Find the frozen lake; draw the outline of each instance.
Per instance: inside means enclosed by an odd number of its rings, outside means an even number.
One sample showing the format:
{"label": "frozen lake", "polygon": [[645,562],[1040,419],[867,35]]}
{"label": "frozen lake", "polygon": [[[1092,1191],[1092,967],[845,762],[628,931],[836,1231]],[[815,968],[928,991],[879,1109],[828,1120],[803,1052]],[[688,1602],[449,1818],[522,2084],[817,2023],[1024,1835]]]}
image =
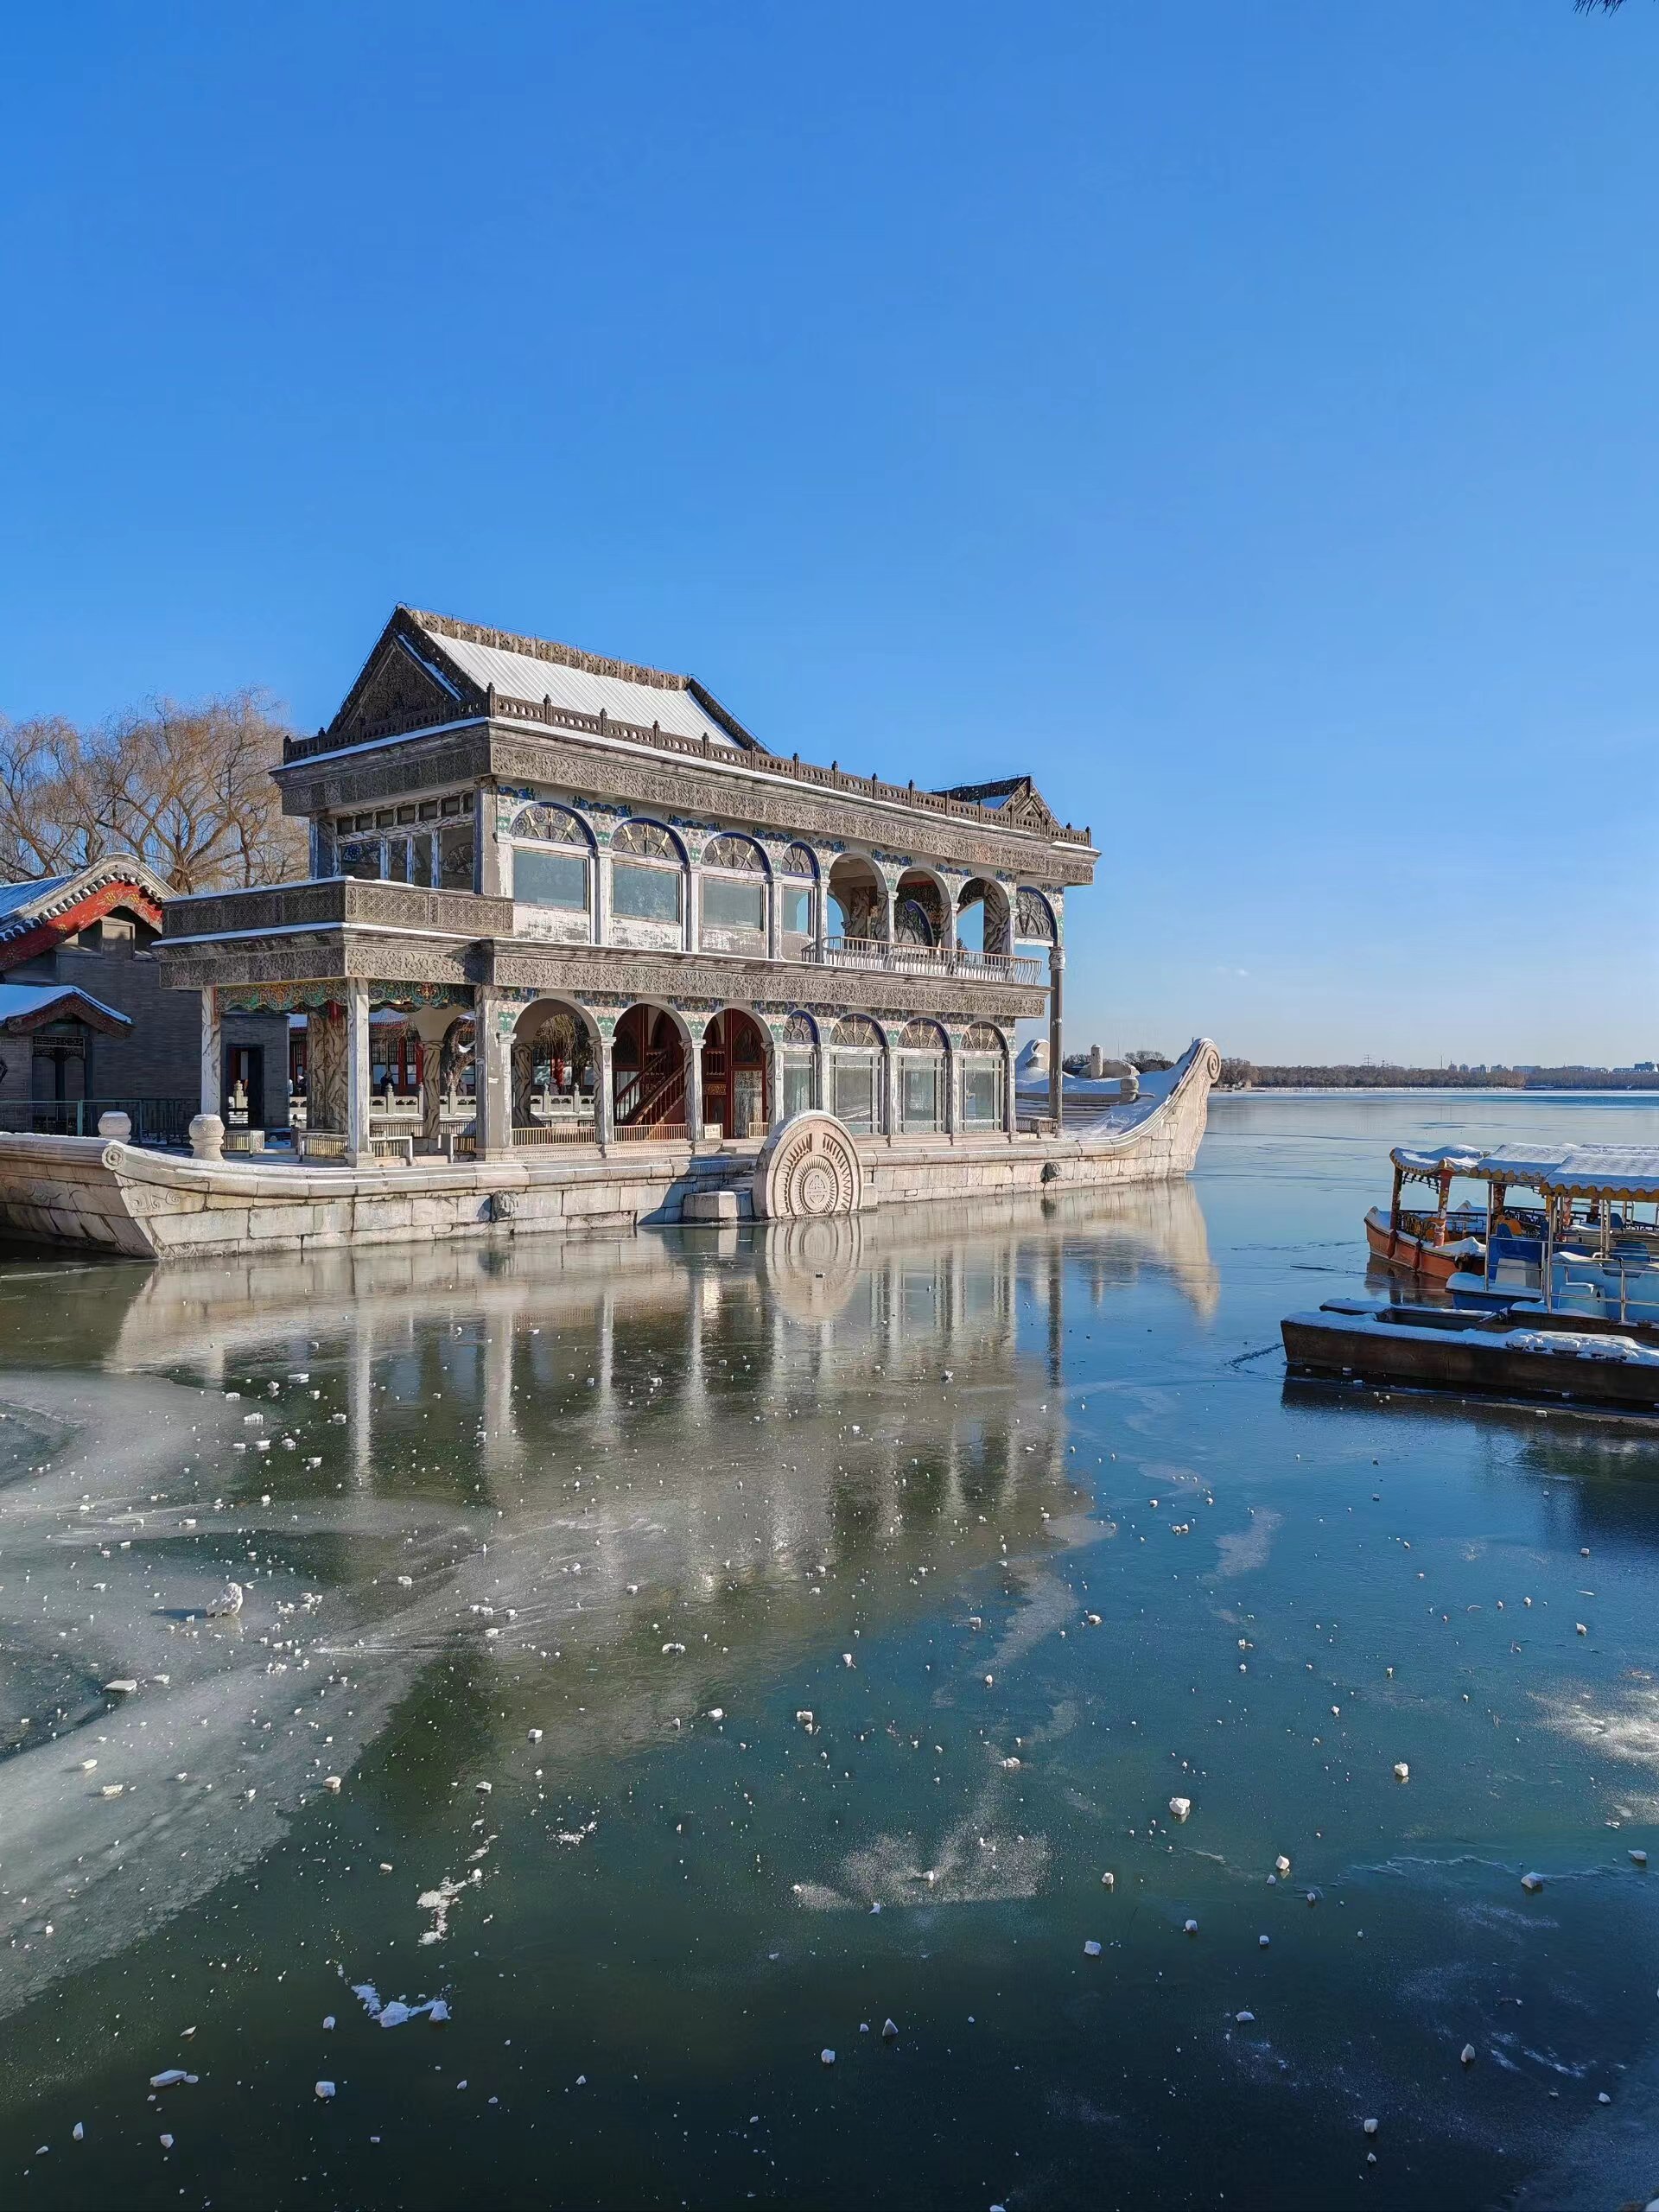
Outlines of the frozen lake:
{"label": "frozen lake", "polygon": [[[1043,1208],[894,1211],[855,1224],[469,1251],[451,1246],[194,1272],[15,1255],[0,1261],[0,2193],[17,2206],[308,2206],[1464,2207],[1530,2201],[1609,2204],[1659,2190],[1659,2158],[1624,2148],[1651,2099],[1659,1986],[1659,1439],[1636,1424],[1285,1387],[1280,1316],[1363,1287],[1363,1209],[1387,1198],[1390,1142],[1659,1140],[1649,1099],[1223,1096],[1191,1184]],[[247,1590],[237,1618],[200,1618],[228,1577]],[[448,2018],[376,2014],[441,1999]]]}

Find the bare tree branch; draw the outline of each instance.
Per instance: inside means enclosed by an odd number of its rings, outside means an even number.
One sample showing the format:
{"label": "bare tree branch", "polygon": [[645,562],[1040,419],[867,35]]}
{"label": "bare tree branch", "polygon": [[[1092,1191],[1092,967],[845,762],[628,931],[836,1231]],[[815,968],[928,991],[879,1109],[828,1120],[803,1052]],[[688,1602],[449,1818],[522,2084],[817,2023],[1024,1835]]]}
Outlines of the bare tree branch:
{"label": "bare tree branch", "polygon": [[270,770],[280,758],[284,728],[263,694],[251,690],[191,704],[160,698],[88,734],[57,716],[13,723],[0,717],[0,868],[14,878],[66,873],[117,851],[132,851],[181,892],[256,886],[287,880],[303,868],[302,828],[283,816]]}

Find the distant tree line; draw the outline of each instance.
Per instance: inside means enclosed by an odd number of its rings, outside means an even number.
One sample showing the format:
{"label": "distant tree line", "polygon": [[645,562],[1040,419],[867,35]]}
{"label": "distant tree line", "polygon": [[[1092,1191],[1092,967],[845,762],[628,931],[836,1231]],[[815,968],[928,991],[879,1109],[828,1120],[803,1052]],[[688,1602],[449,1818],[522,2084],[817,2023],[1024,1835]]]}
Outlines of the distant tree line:
{"label": "distant tree line", "polygon": [[1403,1088],[1534,1090],[1572,1089],[1631,1091],[1659,1091],[1659,1071],[1653,1069],[1605,1069],[1564,1065],[1477,1070],[1376,1065],[1258,1065],[1237,1058],[1223,1058],[1220,1079],[1224,1085],[1271,1089],[1325,1089],[1391,1090]]}
{"label": "distant tree line", "polygon": [[284,816],[270,771],[280,760],[285,727],[262,693],[249,690],[188,704],[161,698],[88,730],[55,715],[15,721],[0,715],[0,874],[11,881],[67,874],[116,853],[136,854],[180,893],[261,886],[289,879],[305,870],[303,825]]}

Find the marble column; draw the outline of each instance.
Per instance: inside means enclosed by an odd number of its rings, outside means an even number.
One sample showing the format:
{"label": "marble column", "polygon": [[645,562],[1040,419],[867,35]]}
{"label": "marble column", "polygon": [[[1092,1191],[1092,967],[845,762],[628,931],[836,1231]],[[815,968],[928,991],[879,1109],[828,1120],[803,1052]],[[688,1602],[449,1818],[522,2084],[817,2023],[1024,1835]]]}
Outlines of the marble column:
{"label": "marble column", "polygon": [[596,1078],[594,1098],[596,1136],[601,1147],[608,1147],[613,1140],[614,1128],[613,1071],[613,1042],[610,1037],[602,1035],[595,1049]]}
{"label": "marble column", "polygon": [[1057,945],[1050,950],[1049,1042],[1049,1112],[1058,1130],[1063,1109],[1063,1020],[1062,988],[1064,954]]}
{"label": "marble column", "polygon": [[695,1145],[702,1139],[703,1119],[702,1031],[703,1024],[698,1016],[687,1016],[687,1025],[690,1033],[690,1041],[686,1047],[685,1116],[690,1141]]}
{"label": "marble column", "polygon": [[200,990],[201,1027],[200,1080],[200,1111],[204,1115],[219,1116],[220,1112],[223,1074],[222,1027],[215,987],[207,986]]}
{"label": "marble column", "polygon": [[347,984],[346,1030],[346,1160],[350,1166],[368,1165],[372,1160],[369,1129],[370,1088],[370,1027],[367,983],[353,980]]}
{"label": "marble column", "polygon": [[505,1038],[501,1033],[502,1003],[496,991],[480,985],[475,988],[474,1037],[475,1087],[475,1148],[478,1158],[500,1160],[512,1157],[509,1069],[511,1028]]}

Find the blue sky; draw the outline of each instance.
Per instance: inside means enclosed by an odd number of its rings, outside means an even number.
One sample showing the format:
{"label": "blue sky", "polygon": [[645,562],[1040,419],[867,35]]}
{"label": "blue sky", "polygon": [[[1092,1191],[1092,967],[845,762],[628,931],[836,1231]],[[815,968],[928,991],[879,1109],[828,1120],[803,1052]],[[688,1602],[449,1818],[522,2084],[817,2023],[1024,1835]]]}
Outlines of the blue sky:
{"label": "blue sky", "polygon": [[146,695],[265,684],[308,727],[329,716],[396,600],[695,672],[774,747],[932,784],[1025,770],[1103,849],[1097,885],[1071,908],[1068,1029],[1076,1042],[1175,1046],[1200,1029],[1255,1057],[1623,1060],[1659,1053],[1659,626],[1654,619],[1659,4],[1586,20],[1565,0],[1225,0],[1071,4],[437,6],[15,10],[0,91],[0,710],[97,719]]}

